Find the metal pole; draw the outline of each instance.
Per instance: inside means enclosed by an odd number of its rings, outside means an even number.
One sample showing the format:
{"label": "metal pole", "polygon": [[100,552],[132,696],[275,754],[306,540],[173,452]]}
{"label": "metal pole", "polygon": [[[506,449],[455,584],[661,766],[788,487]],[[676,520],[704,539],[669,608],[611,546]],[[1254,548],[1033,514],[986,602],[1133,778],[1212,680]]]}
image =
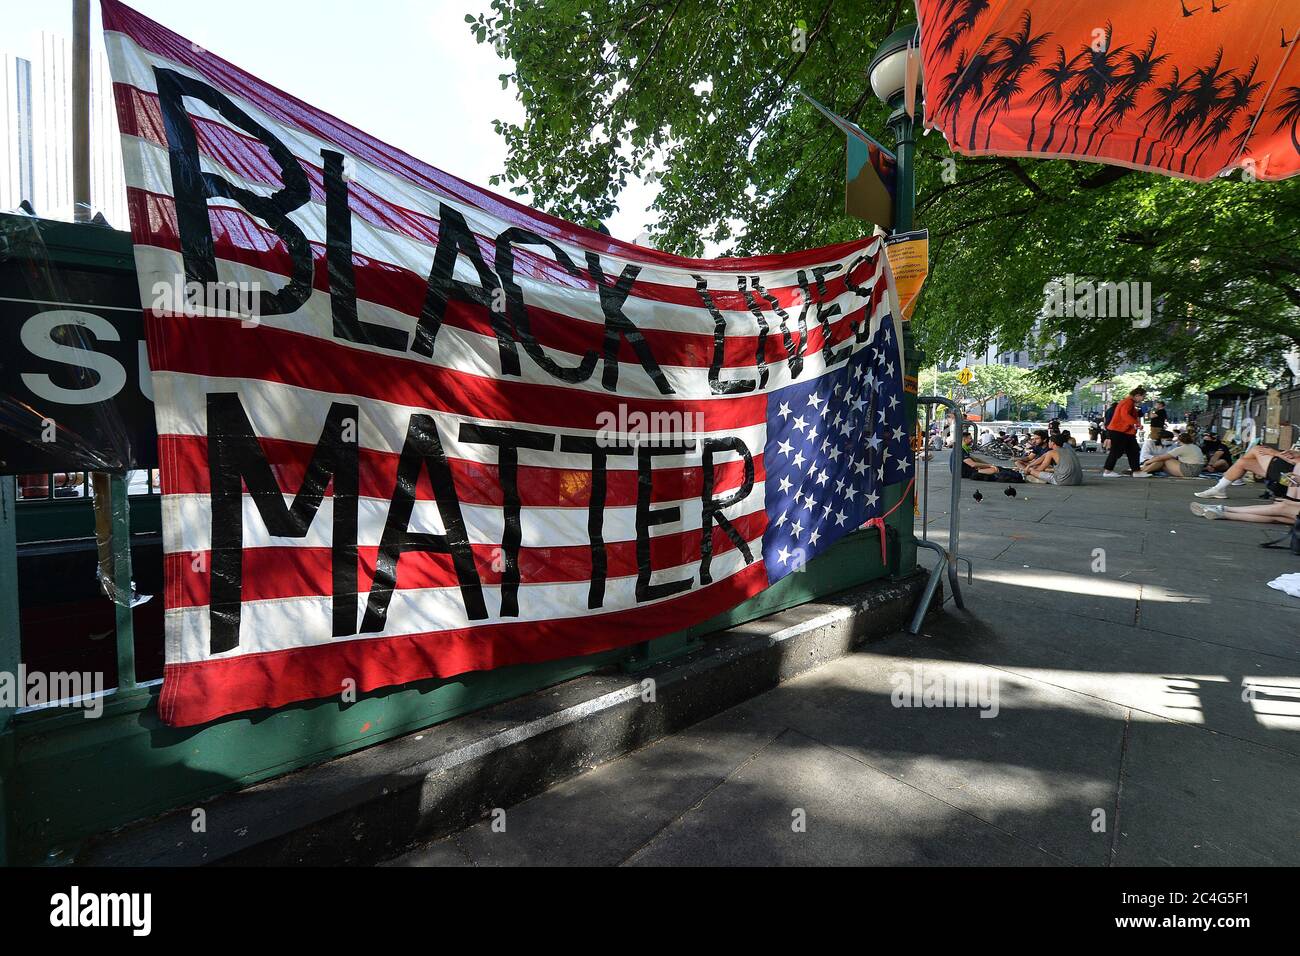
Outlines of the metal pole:
{"label": "metal pole", "polygon": [[71,100],[72,150],[74,221],[89,222],[91,217],[90,154],[90,74],[89,64],[90,38],[90,0],[73,0],[72,11],[72,83]]}
{"label": "metal pole", "polygon": [[918,404],[943,405],[951,409],[954,416],[954,446],[950,455],[951,484],[949,534],[949,542],[946,550],[936,543],[924,539],[917,544],[936,551],[943,557],[932,570],[925,590],[908,627],[909,633],[918,633],[942,575],[946,572],[956,605],[964,610],[964,600],[961,593],[957,571],[957,563],[961,560],[958,549],[960,521],[961,441],[967,423],[964,415],[956,403],[948,399],[936,396],[918,396]]}
{"label": "metal pole", "polygon": [[112,561],[111,577],[115,593],[116,648],[118,666],[117,685],[118,691],[134,688],[136,683],[133,613],[133,600],[134,596],[130,547],[130,530],[128,488],[125,476],[115,473],[109,480],[110,491],[109,510],[111,517],[111,533],[110,546]]}

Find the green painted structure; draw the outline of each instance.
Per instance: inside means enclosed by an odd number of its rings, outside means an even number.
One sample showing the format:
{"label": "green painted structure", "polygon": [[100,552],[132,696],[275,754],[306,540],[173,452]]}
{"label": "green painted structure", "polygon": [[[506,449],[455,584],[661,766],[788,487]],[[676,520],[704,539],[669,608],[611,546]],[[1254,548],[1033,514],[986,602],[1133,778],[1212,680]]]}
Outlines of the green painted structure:
{"label": "green painted structure", "polygon": [[[858,533],[746,603],[695,628],[638,645],[595,655],[425,681],[361,695],[355,703],[321,700],[226,718],[199,727],[169,728],[156,717],[160,680],[137,682],[137,623],[130,607],[116,604],[113,626],[118,677],[98,719],[86,719],[84,710],[57,706],[27,711],[0,705],[0,863],[74,863],[79,843],[94,834],[316,763],[602,668],[633,669],[684,651],[704,635],[874,579],[910,573],[917,565],[911,500],[901,503],[887,520],[888,559],[882,562],[878,532]],[[94,549],[94,517],[90,498],[18,500],[16,478],[0,477],[0,672],[16,673],[27,645],[51,637],[43,628],[24,635],[19,624],[25,597],[38,583],[24,569],[39,557],[63,549]],[[157,494],[128,495],[125,477],[112,476],[113,580],[123,593],[147,571],[160,576],[160,509]],[[91,226],[42,222],[50,267],[134,271],[130,235]],[[909,490],[893,486],[886,497],[891,508]],[[907,394],[908,412],[915,420],[915,394]],[[908,339],[907,368],[918,367]]]}

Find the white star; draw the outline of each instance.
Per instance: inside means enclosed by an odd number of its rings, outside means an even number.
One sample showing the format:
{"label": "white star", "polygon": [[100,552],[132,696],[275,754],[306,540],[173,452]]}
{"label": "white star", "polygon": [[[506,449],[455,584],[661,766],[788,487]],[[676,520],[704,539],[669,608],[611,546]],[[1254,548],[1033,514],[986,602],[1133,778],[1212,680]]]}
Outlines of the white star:
{"label": "white star", "polygon": [[804,528],[797,519],[791,526],[791,532],[795,540],[797,541]]}
{"label": "white star", "polygon": [[866,463],[862,460],[855,460],[853,463],[854,472],[860,475],[865,474],[866,468]]}
{"label": "white star", "polygon": [[812,513],[817,504],[811,494],[805,495],[803,509]]}
{"label": "white star", "polygon": [[885,469],[883,463],[877,470],[878,481],[879,480],[883,482],[885,477],[884,473]]}
{"label": "white star", "polygon": [[891,360],[887,366],[887,374],[892,377],[895,373],[894,366]]}
{"label": "white star", "polygon": [[815,546],[820,538],[821,537],[820,532],[815,530],[811,532],[809,540],[810,546]]}
{"label": "white star", "polygon": [[[892,395],[891,394],[889,402],[889,407],[891,410],[898,405],[898,401],[896,396]],[[892,371],[892,365],[891,368]]]}
{"label": "white star", "polygon": [[884,424],[885,422],[886,413],[884,409],[880,409],[878,412],[879,422],[880,424]]}
{"label": "white star", "polygon": [[896,427],[893,431],[892,440],[898,440],[905,439],[907,435],[906,431],[900,427]]}
{"label": "white star", "polygon": [[802,455],[800,450],[796,455],[792,462],[792,466],[796,468],[800,467],[806,459]]}
{"label": "white star", "polygon": [[781,493],[786,493],[791,488],[792,484],[788,477],[783,476],[778,484]]}
{"label": "white star", "polygon": [[841,454],[841,450],[837,448],[833,448],[829,453],[828,457],[831,462],[836,462]]}
{"label": "white star", "polygon": [[853,501],[859,491],[851,486],[846,488],[844,493],[846,501]]}
{"label": "white star", "polygon": [[837,494],[843,493],[845,481],[841,478],[836,481],[835,486],[835,490]]}
{"label": "white star", "polygon": [[780,527],[784,524],[787,519],[787,513],[784,511],[774,523],[776,527]]}
{"label": "white star", "polygon": [[791,410],[787,402],[782,402],[779,407],[779,413],[783,419],[786,418],[791,414]]}
{"label": "white star", "polygon": [[832,425],[836,426],[840,425],[843,419],[841,414],[838,411],[836,415],[832,421]]}
{"label": "white star", "polygon": [[818,429],[814,426],[809,430],[807,437],[810,443],[814,440],[818,434]]}
{"label": "white star", "polygon": [[890,341],[890,334],[888,329],[884,330],[883,338],[884,342],[888,344]]}
{"label": "white star", "polygon": [[829,476],[825,470],[821,470],[818,474],[816,480],[816,484],[820,486],[824,485],[828,479]]}
{"label": "white star", "polygon": [[872,491],[865,499],[865,502],[869,508],[874,507],[879,499],[879,495]]}
{"label": "white star", "polygon": [[907,458],[896,459],[896,466],[901,472],[906,473],[910,465],[910,463]]}
{"label": "white star", "polygon": [[789,441],[781,441],[778,446],[778,450],[787,457],[788,457],[793,447]]}
{"label": "white star", "polygon": [[803,431],[807,428],[807,422],[801,415],[794,420],[793,425],[796,430]]}
{"label": "white star", "polygon": [[791,552],[784,548],[781,548],[778,553],[781,563],[785,565],[791,556]]}
{"label": "white star", "polygon": [[882,442],[878,435],[874,434],[867,440],[867,443],[873,451],[877,449]]}
{"label": "white star", "polygon": [[808,395],[808,406],[816,409],[820,407],[823,402],[815,392]]}
{"label": "white star", "polygon": [[837,526],[842,526],[847,519],[847,515],[841,511],[837,511],[835,517]]}

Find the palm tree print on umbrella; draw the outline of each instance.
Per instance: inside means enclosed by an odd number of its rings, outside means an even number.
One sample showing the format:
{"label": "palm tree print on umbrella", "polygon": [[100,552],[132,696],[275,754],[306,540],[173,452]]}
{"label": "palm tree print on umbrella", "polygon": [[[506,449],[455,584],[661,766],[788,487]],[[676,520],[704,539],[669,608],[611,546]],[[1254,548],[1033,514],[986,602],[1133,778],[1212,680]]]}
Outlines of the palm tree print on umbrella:
{"label": "palm tree print on umbrella", "polygon": [[[1222,137],[1228,133],[1241,115],[1247,111],[1255,95],[1264,86],[1263,82],[1253,82],[1259,63],[1257,57],[1243,77],[1234,72],[1228,75],[1228,81],[1225,88],[1226,98],[1197,140],[1188,149],[1188,156],[1200,146],[1200,151],[1192,165],[1192,172],[1196,172],[1210,147],[1216,145]],[[1243,130],[1233,139],[1234,157],[1240,153],[1250,132],[1251,124],[1247,122]]]}
{"label": "palm tree print on umbrella", "polygon": [[991,90],[978,107],[972,120],[969,146],[974,150],[980,121],[986,110],[992,107],[986,128],[985,149],[989,146],[993,123],[998,113],[1004,109],[1021,93],[1021,79],[1038,61],[1037,50],[1047,41],[1048,33],[1033,35],[1030,13],[1026,10],[1022,14],[1021,27],[1018,33],[998,39],[994,45],[995,59],[990,61],[990,73],[995,75]]}
{"label": "palm tree print on umbrella", "polygon": [[[1105,141],[1119,126],[1126,115],[1136,108],[1139,94],[1154,81],[1157,69],[1170,56],[1166,54],[1156,55],[1157,33],[1153,30],[1149,36],[1147,45],[1144,49],[1131,51],[1126,54],[1126,64],[1129,70],[1123,76],[1114,99],[1099,117],[1094,127],[1094,134],[1101,126],[1109,124],[1110,128],[1098,142],[1098,153]],[[1090,154],[1092,139],[1091,135],[1084,151]]]}
{"label": "palm tree print on umbrella", "polygon": [[1281,116],[1273,132],[1279,132],[1289,124],[1292,144],[1300,155],[1300,86],[1291,86],[1284,91],[1282,100],[1273,112]]}
{"label": "palm tree print on umbrella", "polygon": [[[1054,34],[1050,30],[1034,33],[1031,10],[1024,8],[1011,31],[981,35],[976,23],[993,5],[985,0],[937,0],[948,16],[938,45],[955,53],[935,75],[943,75],[946,95],[934,114],[934,125],[944,130],[951,143],[972,151],[989,149],[1006,135],[993,136],[1000,117],[1006,116],[1019,125],[1028,112],[1028,138],[1016,150],[1104,158],[1199,177],[1214,173],[1206,162],[1239,161],[1251,144],[1261,106],[1261,92],[1268,86],[1259,76],[1274,69],[1257,58],[1247,68],[1231,68],[1221,45],[1204,65],[1171,62],[1176,52],[1155,28],[1147,32],[1143,44],[1118,44],[1113,22],[1070,53],[1070,42],[1058,43],[1050,60],[1043,55]],[[1300,85],[1277,91],[1278,104],[1269,108],[1277,123],[1274,134],[1289,128],[1291,144],[1300,155]],[[1116,134],[1125,138],[1123,146],[1107,146]],[[1011,129],[1002,130],[1013,143],[1018,138]]]}
{"label": "palm tree print on umbrella", "polygon": [[981,16],[988,10],[991,0],[953,0],[946,7],[950,10],[955,10],[959,5],[962,9],[960,13],[949,22],[940,39],[938,47],[945,54],[950,53],[961,39],[962,35],[972,29]]}
{"label": "palm tree print on umbrella", "polygon": [[[969,97],[977,101],[983,99],[986,80],[992,68],[992,54],[985,49],[981,49],[970,60],[951,87],[949,95],[941,107],[941,112],[946,112],[951,122],[950,139],[958,139],[957,129],[961,104]],[[990,40],[997,40],[995,34]]]}
{"label": "palm tree print on umbrella", "polygon": [[1080,60],[1079,56],[1067,61],[1064,46],[1057,45],[1057,59],[1049,65],[1039,70],[1040,75],[1046,78],[1042,85],[1028,98],[1028,102],[1037,104],[1031,119],[1027,148],[1032,151],[1036,135],[1036,126],[1039,115],[1044,107],[1049,104],[1055,108],[1060,106],[1063,100],[1065,88],[1074,77],[1077,64]]}
{"label": "palm tree print on umbrella", "polygon": [[1183,151],[1179,171],[1185,173],[1191,147],[1182,150],[1182,144],[1194,131],[1197,135],[1195,142],[1204,128],[1210,124],[1213,117],[1220,111],[1227,99],[1227,83],[1230,73],[1222,68],[1224,52],[1220,46],[1212,63],[1193,72],[1189,88],[1184,92],[1182,104],[1162,130],[1162,138],[1169,141],[1168,158],[1164,165],[1171,169],[1175,152]]}
{"label": "palm tree print on umbrella", "polygon": [[[1082,129],[1084,117],[1090,110],[1103,111],[1107,100],[1123,78],[1117,71],[1128,49],[1127,45],[1113,47],[1113,26],[1109,21],[1105,28],[1103,41],[1088,46],[1086,53],[1087,66],[1077,74],[1078,87],[1072,112],[1073,137],[1070,152],[1079,153],[1079,139]],[[1050,130],[1048,140],[1050,144],[1054,130]],[[1094,133],[1098,125],[1095,120],[1092,125]]]}
{"label": "palm tree print on umbrella", "polygon": [[[1150,129],[1153,122],[1168,123],[1178,103],[1183,97],[1192,77],[1182,78],[1179,67],[1175,65],[1172,70],[1172,76],[1167,82],[1157,87],[1154,101],[1140,116],[1145,122],[1141,136],[1135,144],[1132,161],[1136,162],[1138,152]],[[1145,165],[1151,165],[1155,148],[1160,140],[1152,139],[1145,158]]]}

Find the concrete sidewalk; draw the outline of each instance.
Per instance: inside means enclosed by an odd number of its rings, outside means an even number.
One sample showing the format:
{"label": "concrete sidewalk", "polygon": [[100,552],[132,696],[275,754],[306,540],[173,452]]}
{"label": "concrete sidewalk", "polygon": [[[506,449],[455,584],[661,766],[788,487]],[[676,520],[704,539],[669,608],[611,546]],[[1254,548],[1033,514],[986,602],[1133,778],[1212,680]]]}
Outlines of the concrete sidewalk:
{"label": "concrete sidewalk", "polygon": [[[1091,469],[1082,488],[1019,485],[1013,500],[997,485],[981,484],[982,504],[962,492],[962,552],[974,559],[974,583],[966,587],[967,612],[948,607],[915,638],[901,633],[836,660],[689,729],[561,784],[497,816],[393,861],[397,865],[610,864],[857,864],[1300,865],[1300,602],[1264,585],[1300,565],[1290,553],[1256,547],[1285,529],[1194,518],[1187,504],[1206,481],[1099,479]],[[898,707],[896,689],[915,687],[993,693],[984,718],[979,707]],[[931,465],[929,534],[945,534],[948,499],[942,457]],[[1232,489],[1233,504],[1255,504],[1261,485]]]}

